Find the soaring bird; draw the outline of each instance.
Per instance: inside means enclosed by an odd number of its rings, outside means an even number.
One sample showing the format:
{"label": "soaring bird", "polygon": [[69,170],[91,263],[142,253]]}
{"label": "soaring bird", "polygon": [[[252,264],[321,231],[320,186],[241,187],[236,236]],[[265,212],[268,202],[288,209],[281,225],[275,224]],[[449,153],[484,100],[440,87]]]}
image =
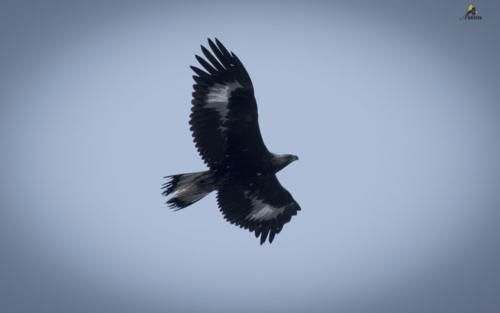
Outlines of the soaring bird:
{"label": "soaring bird", "polygon": [[198,152],[209,169],[205,171],[166,176],[167,181],[162,186],[162,194],[171,198],[167,201],[168,206],[177,211],[198,201],[213,191],[217,191],[217,200],[220,210],[227,221],[255,233],[261,244],[265,243],[267,238],[271,244],[273,239],[300,209],[299,205],[277,179],[276,173],[298,158],[295,154],[276,154],[269,151],[263,141],[259,127],[257,106],[252,81],[241,61],[233,52],[229,52],[220,41],[208,39],[209,50],[202,45],[201,50],[205,58],[195,55],[202,68],[192,66],[194,83],[192,97],[192,105],[189,124],[193,139]]}

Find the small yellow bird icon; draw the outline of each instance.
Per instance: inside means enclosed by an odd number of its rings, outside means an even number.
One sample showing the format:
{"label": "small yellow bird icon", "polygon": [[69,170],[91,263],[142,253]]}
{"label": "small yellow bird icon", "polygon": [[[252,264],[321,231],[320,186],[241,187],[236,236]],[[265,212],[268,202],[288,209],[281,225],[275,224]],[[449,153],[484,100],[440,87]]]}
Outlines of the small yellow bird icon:
{"label": "small yellow bird icon", "polygon": [[475,6],[473,4],[469,4],[467,8],[467,10],[465,14],[462,18],[462,19],[466,19],[470,16],[475,16],[479,13]]}

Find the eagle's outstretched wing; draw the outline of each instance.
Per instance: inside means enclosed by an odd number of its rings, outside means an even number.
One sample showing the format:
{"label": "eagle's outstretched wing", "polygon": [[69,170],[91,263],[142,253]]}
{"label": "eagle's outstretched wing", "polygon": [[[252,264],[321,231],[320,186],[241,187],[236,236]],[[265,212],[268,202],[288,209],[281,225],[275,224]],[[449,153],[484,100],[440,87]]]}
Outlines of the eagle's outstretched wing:
{"label": "eagle's outstretched wing", "polygon": [[226,220],[243,228],[255,233],[256,237],[260,237],[260,243],[263,244],[267,237],[271,243],[276,235],[280,232],[284,224],[288,223],[291,219],[300,209],[300,207],[287,190],[282,187],[275,175],[265,175],[251,178],[246,181],[239,179],[228,178],[218,190],[217,200],[220,208]]}
{"label": "eagle's outstretched wing", "polygon": [[190,121],[192,133],[197,150],[207,165],[213,169],[223,163],[228,164],[228,159],[236,160],[241,164],[256,164],[268,151],[263,142],[258,123],[257,106],[251,80],[243,65],[234,53],[230,52],[215,38],[215,43],[209,38],[208,42],[212,52],[201,46],[202,51],[206,58],[196,57],[204,70],[191,66],[195,74],[192,78],[195,80]]}

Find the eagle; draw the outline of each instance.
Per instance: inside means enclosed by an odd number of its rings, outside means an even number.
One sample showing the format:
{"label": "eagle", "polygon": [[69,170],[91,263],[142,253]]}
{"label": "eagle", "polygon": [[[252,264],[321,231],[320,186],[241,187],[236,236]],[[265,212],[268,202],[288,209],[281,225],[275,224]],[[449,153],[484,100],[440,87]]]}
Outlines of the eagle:
{"label": "eagle", "polygon": [[264,143],[259,127],[257,106],[252,82],[248,73],[236,54],[227,50],[216,37],[215,41],[208,39],[210,51],[201,44],[201,50],[205,58],[195,55],[201,67],[191,66],[194,82],[192,96],[192,104],[189,124],[197,151],[209,169],[205,171],[165,176],[166,181],[162,187],[162,194],[170,199],[165,203],[175,211],[185,208],[198,201],[213,191],[217,192],[217,203],[225,219],[229,222],[254,233],[262,245],[267,239],[271,244],[275,237],[301,208],[292,196],[280,183],[276,176],[277,172],[299,158],[294,154],[276,154],[269,151]]}

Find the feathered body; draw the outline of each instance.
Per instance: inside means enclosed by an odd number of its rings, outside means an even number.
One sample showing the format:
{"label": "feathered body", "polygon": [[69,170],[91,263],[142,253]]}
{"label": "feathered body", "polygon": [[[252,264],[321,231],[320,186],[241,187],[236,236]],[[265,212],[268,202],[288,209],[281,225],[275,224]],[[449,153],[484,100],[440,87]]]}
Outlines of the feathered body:
{"label": "feathered body", "polygon": [[201,46],[202,51],[206,59],[196,56],[203,69],[191,66],[194,73],[193,98],[190,119],[191,130],[196,147],[200,155],[209,168],[209,171],[169,176],[163,187],[165,196],[173,195],[167,202],[172,209],[179,210],[196,202],[212,191],[217,191],[218,204],[225,218],[230,222],[255,233],[256,237],[260,237],[261,245],[268,238],[271,243],[275,236],[300,208],[288,191],[281,186],[275,174],[290,163],[298,159],[295,155],[279,155],[269,152],[263,141],[258,123],[258,113],[252,82],[244,66],[235,54],[228,51],[216,38],[215,43],[209,38],[208,42],[212,52]]}

